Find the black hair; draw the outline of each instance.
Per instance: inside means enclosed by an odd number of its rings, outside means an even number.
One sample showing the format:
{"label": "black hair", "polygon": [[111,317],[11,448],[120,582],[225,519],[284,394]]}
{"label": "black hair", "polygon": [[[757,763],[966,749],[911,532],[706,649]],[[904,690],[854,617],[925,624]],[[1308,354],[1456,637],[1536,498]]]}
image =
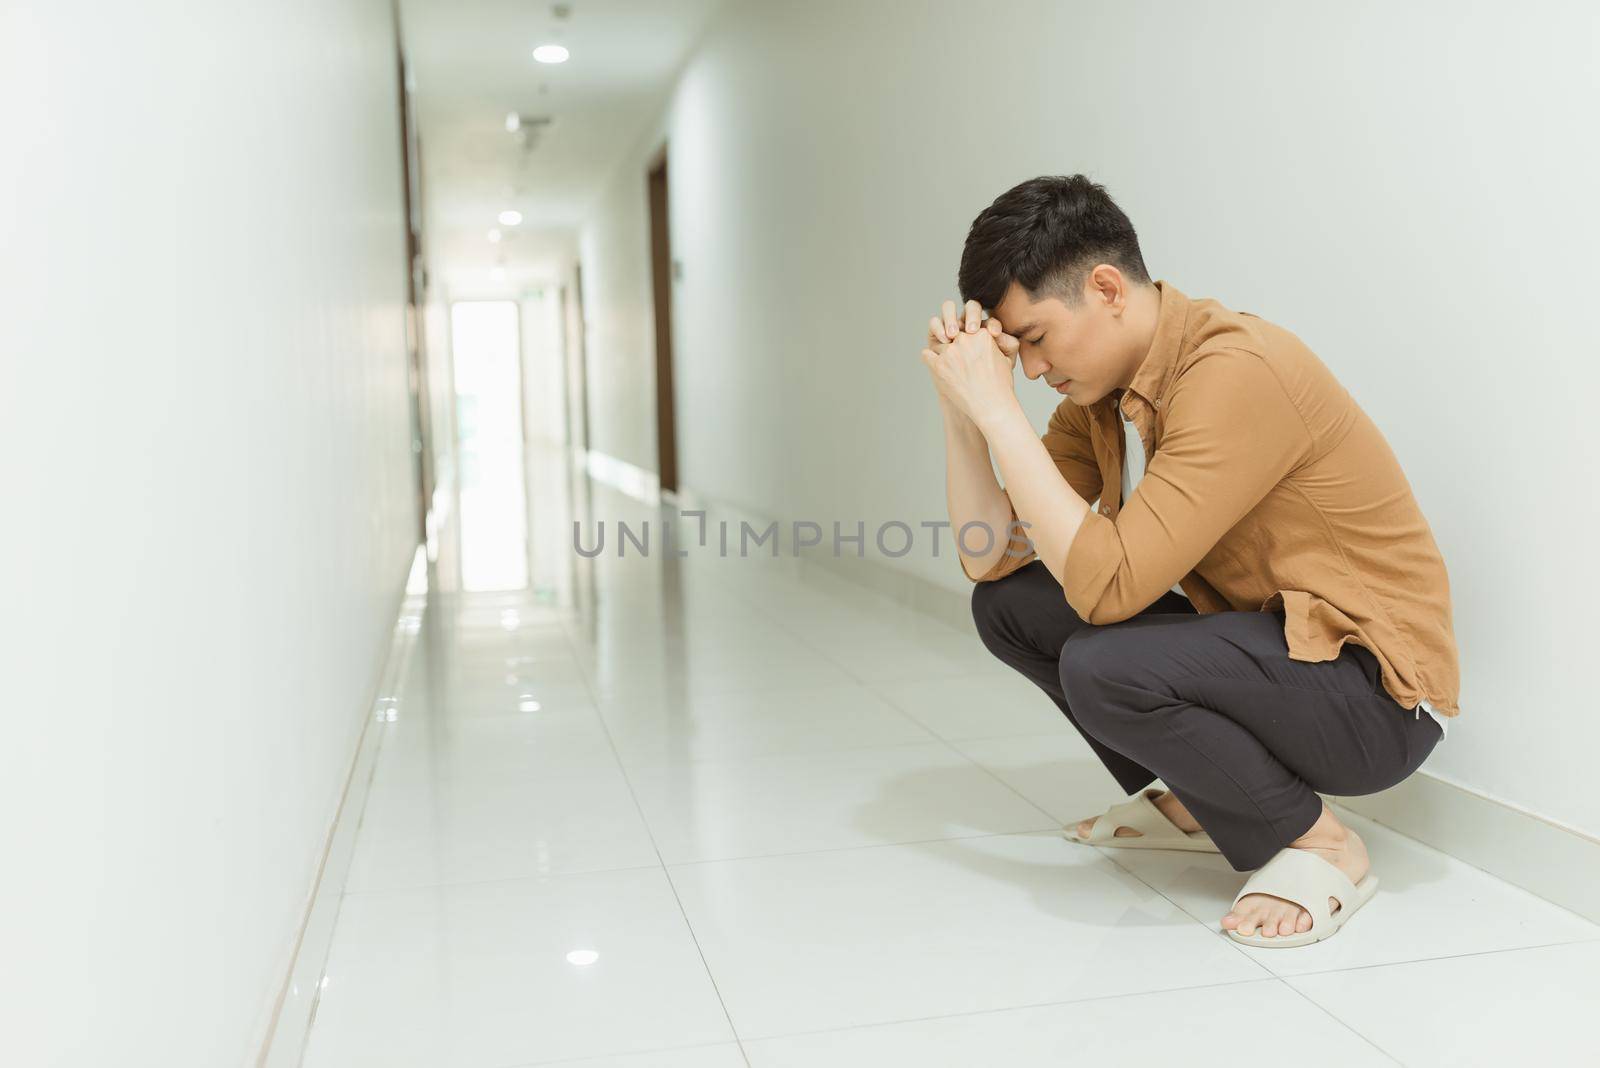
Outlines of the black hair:
{"label": "black hair", "polygon": [[1115,265],[1132,283],[1150,283],[1133,225],[1102,187],[1081,174],[1069,176],[1042,176],[1025,181],[1002,194],[976,217],[968,232],[959,267],[958,285],[963,301],[976,300],[987,310],[999,304],[1013,280],[1022,286],[1035,301],[1044,293],[1061,296],[1070,304],[1078,303],[1086,274],[1101,262]]}

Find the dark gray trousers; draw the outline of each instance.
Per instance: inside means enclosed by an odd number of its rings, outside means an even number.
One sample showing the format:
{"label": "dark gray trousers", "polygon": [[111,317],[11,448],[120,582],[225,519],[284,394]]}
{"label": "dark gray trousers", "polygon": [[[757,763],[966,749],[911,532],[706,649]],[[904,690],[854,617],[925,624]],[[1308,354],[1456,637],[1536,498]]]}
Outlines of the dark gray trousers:
{"label": "dark gray trousers", "polygon": [[1042,562],[1036,560],[1000,580],[976,584],[971,605],[985,647],[1042,688],[1077,729],[1129,796],[1160,778],[1206,830],[1235,870],[1254,870],[1308,830],[1322,813],[1321,792],[1349,797],[1381,791],[1403,780],[1421,765],[1442,736],[1432,717],[1406,710],[1382,688],[1378,662],[1369,650],[1348,642],[1336,660],[1313,663],[1289,660],[1282,611],[1197,614],[1188,599],[1170,591],[1134,618],[1098,627],[1081,621]]}

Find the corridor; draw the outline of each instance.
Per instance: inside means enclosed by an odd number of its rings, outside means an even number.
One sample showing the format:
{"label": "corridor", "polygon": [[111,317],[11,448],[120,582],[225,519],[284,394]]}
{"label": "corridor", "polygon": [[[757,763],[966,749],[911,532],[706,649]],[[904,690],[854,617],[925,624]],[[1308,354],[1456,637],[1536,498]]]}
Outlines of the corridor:
{"label": "corridor", "polygon": [[[1600,5],[1588,0],[1086,2],[1082,0],[62,0],[0,4],[0,493],[0,1068],[1275,1068],[1600,1066],[1600,723],[1592,693],[1600,439],[1585,406],[1600,385],[1594,289],[1599,198]],[[1155,806],[1122,788],[1154,767],[1171,782]],[[1063,828],[1107,815],[1092,846]]]}

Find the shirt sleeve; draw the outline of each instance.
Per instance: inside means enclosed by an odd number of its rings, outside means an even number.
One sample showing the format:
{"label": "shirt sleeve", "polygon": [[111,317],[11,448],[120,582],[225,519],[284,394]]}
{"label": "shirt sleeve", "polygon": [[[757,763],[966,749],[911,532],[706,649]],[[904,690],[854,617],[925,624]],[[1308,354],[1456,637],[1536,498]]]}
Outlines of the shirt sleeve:
{"label": "shirt sleeve", "polygon": [[1069,547],[1064,568],[1065,598],[1083,620],[1096,625],[1122,621],[1145,609],[1186,574],[1311,451],[1312,440],[1303,418],[1269,366],[1256,354],[1226,349],[1201,358],[1175,380],[1166,395],[1166,422],[1161,441],[1133,495],[1113,520],[1094,511],[1088,514]]}
{"label": "shirt sleeve", "polygon": [[[1091,445],[1086,417],[1069,400],[1061,403],[1052,414],[1041,440],[1061,475],[1084,500],[1091,503],[1101,495],[1103,479]],[[982,575],[970,580],[976,582],[994,581],[1011,573],[1038,557],[1024,538],[1010,538],[1005,553]],[[1007,504],[1011,508],[1005,532],[1016,530],[1017,514],[1007,492]]]}

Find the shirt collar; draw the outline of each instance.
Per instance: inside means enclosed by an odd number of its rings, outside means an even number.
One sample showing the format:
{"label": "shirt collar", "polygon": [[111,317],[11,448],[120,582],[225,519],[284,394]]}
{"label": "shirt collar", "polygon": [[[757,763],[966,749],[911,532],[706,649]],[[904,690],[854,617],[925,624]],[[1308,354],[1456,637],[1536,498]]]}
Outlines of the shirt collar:
{"label": "shirt collar", "polygon": [[1154,407],[1159,408],[1176,366],[1186,331],[1190,299],[1169,282],[1162,280],[1154,283],[1160,295],[1156,332],[1148,352],[1136,371],[1128,389],[1122,393],[1120,400],[1111,398],[1111,409],[1114,414],[1132,392]]}

